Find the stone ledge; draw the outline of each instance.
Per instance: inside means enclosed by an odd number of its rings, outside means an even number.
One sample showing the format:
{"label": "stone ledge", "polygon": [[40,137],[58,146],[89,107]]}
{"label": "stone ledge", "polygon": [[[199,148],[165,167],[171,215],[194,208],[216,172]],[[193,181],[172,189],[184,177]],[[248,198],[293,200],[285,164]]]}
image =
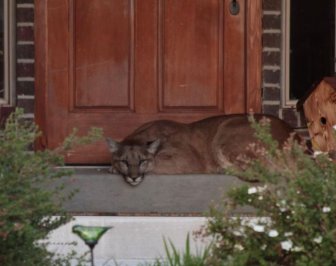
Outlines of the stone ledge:
{"label": "stone ledge", "polygon": [[[220,200],[223,196],[230,188],[243,184],[243,182],[235,177],[224,175],[148,175],[145,179],[139,186],[133,187],[129,185],[118,175],[113,175],[108,173],[106,168],[81,168],[75,170],[75,174],[71,177],[65,177],[61,180],[65,183],[66,190],[79,189],[79,192],[69,201],[64,206],[66,210],[74,214],[89,215],[110,215],[127,216],[131,215],[150,216],[203,216],[209,209],[211,202]],[[237,209],[237,213],[249,215],[253,214],[253,210],[250,207]]]}

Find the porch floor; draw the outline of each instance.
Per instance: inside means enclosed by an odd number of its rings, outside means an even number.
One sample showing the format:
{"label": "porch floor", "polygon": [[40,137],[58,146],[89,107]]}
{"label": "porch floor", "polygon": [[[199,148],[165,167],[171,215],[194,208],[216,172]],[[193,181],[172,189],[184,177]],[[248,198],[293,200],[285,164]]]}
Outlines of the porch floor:
{"label": "porch floor", "polygon": [[[244,183],[236,177],[224,175],[200,174],[202,175],[148,175],[140,185],[133,187],[126,183],[121,176],[111,174],[107,171],[107,167],[76,167],[74,176],[62,178],[67,191],[75,189],[80,189],[73,198],[64,205],[66,210],[77,215],[93,215],[126,216],[132,215],[143,216],[203,216],[208,209],[211,203],[215,201],[219,201],[231,187],[242,185]],[[246,207],[236,210],[241,214],[251,214],[251,208]]]}

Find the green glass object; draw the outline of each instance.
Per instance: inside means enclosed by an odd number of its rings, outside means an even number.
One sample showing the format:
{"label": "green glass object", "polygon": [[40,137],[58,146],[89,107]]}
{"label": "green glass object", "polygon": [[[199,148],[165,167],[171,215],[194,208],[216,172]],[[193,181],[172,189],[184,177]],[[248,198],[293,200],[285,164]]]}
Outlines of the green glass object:
{"label": "green glass object", "polygon": [[113,227],[99,226],[90,226],[74,225],[72,228],[73,233],[77,234],[85,243],[85,244],[89,246],[90,250],[91,258],[91,265],[94,266],[94,257],[93,250],[98,241],[103,234],[108,230],[112,228]]}
{"label": "green glass object", "polygon": [[112,228],[113,227],[93,226],[89,226],[75,225],[72,227],[72,231],[78,235],[81,239],[85,241],[85,243],[89,246],[95,246],[102,235],[108,230]]}

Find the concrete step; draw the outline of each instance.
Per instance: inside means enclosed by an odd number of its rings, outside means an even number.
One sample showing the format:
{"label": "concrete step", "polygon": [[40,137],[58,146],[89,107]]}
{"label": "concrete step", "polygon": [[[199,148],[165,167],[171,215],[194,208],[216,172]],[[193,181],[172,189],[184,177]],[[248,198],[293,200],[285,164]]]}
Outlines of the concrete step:
{"label": "concrete step", "polygon": [[[148,175],[140,185],[133,187],[126,183],[121,176],[108,173],[106,168],[75,168],[75,174],[71,177],[64,177],[61,181],[65,183],[66,190],[70,191],[74,189],[79,189],[79,192],[69,201],[64,206],[68,211],[76,214],[105,215],[120,215],[124,216],[131,215],[146,215],[202,216],[208,210],[211,203],[219,201],[231,187],[243,185],[242,181],[235,177],[224,175]],[[250,214],[253,211],[247,207],[236,210],[240,213]]]}

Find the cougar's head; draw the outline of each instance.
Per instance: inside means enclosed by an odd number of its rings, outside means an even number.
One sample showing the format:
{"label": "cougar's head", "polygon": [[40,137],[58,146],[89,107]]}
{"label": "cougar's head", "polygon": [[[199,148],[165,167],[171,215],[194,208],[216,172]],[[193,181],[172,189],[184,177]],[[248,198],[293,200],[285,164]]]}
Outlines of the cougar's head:
{"label": "cougar's head", "polygon": [[115,141],[109,138],[107,138],[109,149],[112,154],[112,158],[111,163],[113,170],[122,175],[126,182],[133,186],[135,186],[142,182],[146,174],[152,170],[154,166],[154,158],[157,151],[160,145],[160,139],[144,144],[124,144],[124,143]]}

